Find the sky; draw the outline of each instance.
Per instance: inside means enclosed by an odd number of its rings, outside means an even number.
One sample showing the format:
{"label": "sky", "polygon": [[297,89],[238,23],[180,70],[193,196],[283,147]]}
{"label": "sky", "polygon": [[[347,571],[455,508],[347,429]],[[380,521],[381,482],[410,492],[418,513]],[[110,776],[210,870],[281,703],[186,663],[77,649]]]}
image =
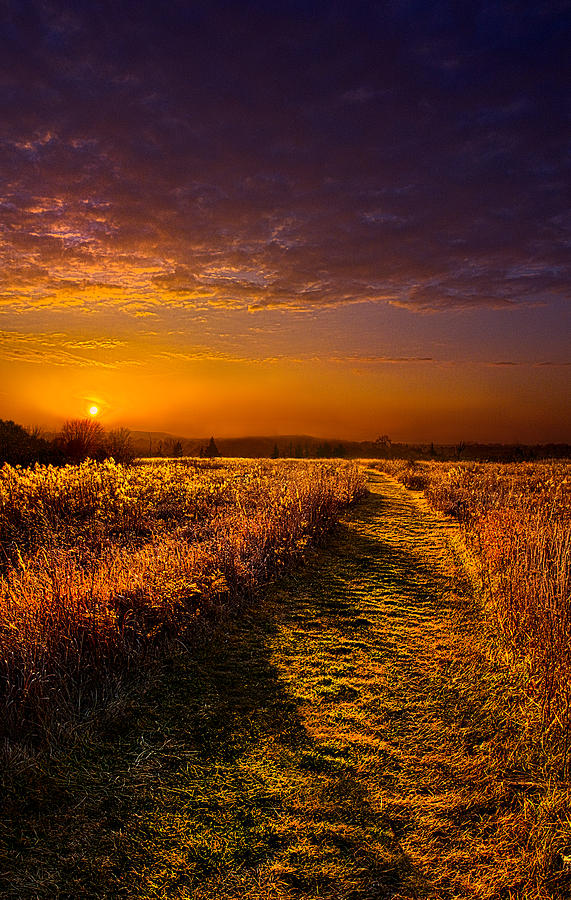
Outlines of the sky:
{"label": "sky", "polygon": [[367,2],[100,0],[67,2],[0,0],[0,417],[53,430],[97,404],[103,426],[167,431],[184,436],[306,433],[324,437],[446,442],[462,440],[536,442],[571,441],[569,306],[571,259],[570,166],[571,2],[449,2],[410,0]]}

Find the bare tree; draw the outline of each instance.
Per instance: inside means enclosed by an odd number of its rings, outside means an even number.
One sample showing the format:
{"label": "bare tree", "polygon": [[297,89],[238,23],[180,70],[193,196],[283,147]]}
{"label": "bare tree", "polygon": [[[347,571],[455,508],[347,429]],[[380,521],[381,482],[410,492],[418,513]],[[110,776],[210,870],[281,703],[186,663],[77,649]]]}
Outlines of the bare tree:
{"label": "bare tree", "polygon": [[163,447],[164,455],[169,458],[180,457],[183,455],[183,447],[181,441],[177,439],[173,438],[166,438],[164,442]]}
{"label": "bare tree", "polygon": [[101,458],[104,454],[104,447],[105,433],[99,422],[87,419],[77,419],[66,421],[58,437],[58,444],[64,456],[71,462],[79,462],[89,457],[94,458]]}
{"label": "bare tree", "polygon": [[374,442],[377,453],[385,456],[389,454],[392,443],[391,439],[388,434],[383,434],[378,436]]}
{"label": "bare tree", "polygon": [[105,450],[108,456],[112,457],[116,462],[127,463],[131,463],[135,457],[135,453],[130,430],[126,428],[119,428],[119,429],[109,431],[105,440]]}

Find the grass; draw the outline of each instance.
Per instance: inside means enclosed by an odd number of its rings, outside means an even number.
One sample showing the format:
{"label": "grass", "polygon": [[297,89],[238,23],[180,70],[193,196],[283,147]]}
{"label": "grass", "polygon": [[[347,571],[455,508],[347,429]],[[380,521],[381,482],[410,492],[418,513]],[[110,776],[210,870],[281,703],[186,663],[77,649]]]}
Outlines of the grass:
{"label": "grass", "polygon": [[571,465],[565,462],[502,464],[468,463],[411,463],[407,461],[394,460],[376,464],[411,488],[423,491],[431,507],[452,516],[459,521],[472,552],[472,561],[477,573],[490,652],[517,677],[522,698],[526,701],[523,717],[531,739],[541,745],[554,770],[568,777],[571,771]]}
{"label": "grass", "polygon": [[195,898],[199,900],[325,898],[332,900],[494,898],[542,899],[569,896],[571,884],[568,787],[563,782],[544,778],[521,751],[517,680],[487,659],[463,561],[464,548],[458,527],[391,480],[372,475],[371,495],[354,508],[324,549],[311,553],[308,566],[266,589],[263,602],[228,610],[190,647],[173,646],[160,671],[114,715],[112,706],[101,712],[96,730],[79,730],[65,752],[36,756],[36,765],[13,771],[6,780],[7,812],[1,834],[5,863],[0,889],[6,898]]}
{"label": "grass", "polygon": [[127,469],[110,461],[57,468],[49,466],[26,470],[5,466],[0,471],[0,554],[4,570],[0,580],[0,735],[13,750],[15,743],[58,742],[58,732],[91,714],[94,708],[114,696],[121,681],[145,667],[171,643],[198,629],[202,620],[215,618],[223,608],[253,597],[260,586],[301,556],[307,546],[318,541],[335,523],[341,510],[363,492],[362,475],[354,464],[339,462],[325,465],[306,462],[233,461],[207,464],[185,460],[160,461]]}

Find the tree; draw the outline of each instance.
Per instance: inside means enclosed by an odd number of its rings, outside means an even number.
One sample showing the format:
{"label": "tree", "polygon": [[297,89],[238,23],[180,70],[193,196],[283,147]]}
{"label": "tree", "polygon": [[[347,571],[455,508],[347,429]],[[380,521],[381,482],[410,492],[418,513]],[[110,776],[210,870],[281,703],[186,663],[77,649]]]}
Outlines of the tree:
{"label": "tree", "polygon": [[28,431],[22,426],[11,421],[0,420],[0,466],[5,462],[15,465],[27,465],[36,461],[47,462],[53,457],[53,450],[46,440],[42,438],[38,429]]}
{"label": "tree", "polygon": [[279,458],[280,455],[279,450],[277,443],[274,446],[271,458],[275,459]]}
{"label": "tree", "polygon": [[387,434],[383,434],[378,436],[374,442],[374,446],[378,454],[388,455],[392,444],[391,438]]}
{"label": "tree", "polygon": [[208,458],[214,458],[220,455],[217,447],[213,437],[211,437],[207,447],[205,451],[205,456]]}
{"label": "tree", "polygon": [[105,434],[101,424],[93,420],[84,419],[66,420],[57,440],[58,445],[66,459],[71,462],[78,463],[89,457],[97,459],[101,459],[105,454]]}
{"label": "tree", "polygon": [[132,441],[130,429],[124,428],[119,428],[108,433],[105,440],[105,450],[107,455],[113,458],[116,462],[127,463],[131,463],[135,456],[135,452]]}

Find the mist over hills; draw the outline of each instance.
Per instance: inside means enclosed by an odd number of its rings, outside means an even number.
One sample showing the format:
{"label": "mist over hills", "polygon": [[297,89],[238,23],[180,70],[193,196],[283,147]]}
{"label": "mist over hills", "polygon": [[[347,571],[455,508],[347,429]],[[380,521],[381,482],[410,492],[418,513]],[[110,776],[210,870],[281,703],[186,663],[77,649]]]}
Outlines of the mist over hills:
{"label": "mist over hills", "polygon": [[[97,441],[81,447],[66,447],[63,433],[49,433],[0,419],[0,467],[4,462],[28,465],[39,462],[60,464],[79,461],[90,456],[98,460],[111,456],[117,461],[129,462],[133,459],[187,457],[265,458],[343,458],[356,459],[385,458],[417,460],[464,460],[509,462],[530,460],[571,458],[571,445],[563,443],[521,444],[482,443],[463,441],[453,444],[392,442],[386,434],[373,441],[356,441],[323,438],[305,434],[289,435],[254,435],[235,437],[187,437],[166,432],[119,429],[106,431],[100,427],[96,435]],[[87,420],[76,420],[75,424],[81,426],[94,424]]]}
{"label": "mist over hills", "polygon": [[[333,439],[326,440],[308,435],[262,435],[225,438],[214,438],[220,455],[228,457],[269,457],[278,450],[280,456],[317,455],[319,450],[332,453],[335,448],[347,455],[358,455],[358,451],[366,445],[372,448],[374,442],[358,442]],[[181,444],[183,455],[198,456],[201,450],[207,447],[210,437],[185,437],[164,432],[154,432],[132,431],[131,436],[135,451],[138,455],[145,456],[168,454],[175,444]]]}
{"label": "mist over hills", "polygon": [[[265,458],[274,456],[287,457],[330,457],[367,458],[387,457],[416,459],[423,458],[489,460],[507,461],[546,458],[571,458],[571,446],[567,444],[539,444],[535,445],[465,442],[454,444],[403,443],[387,441],[352,441],[333,438],[326,439],[307,435],[259,435],[251,436],[218,438],[214,436],[217,449],[221,457]],[[141,457],[178,455],[189,456],[201,456],[208,446],[210,437],[185,437],[163,432],[132,431],[131,437],[136,454]]]}

